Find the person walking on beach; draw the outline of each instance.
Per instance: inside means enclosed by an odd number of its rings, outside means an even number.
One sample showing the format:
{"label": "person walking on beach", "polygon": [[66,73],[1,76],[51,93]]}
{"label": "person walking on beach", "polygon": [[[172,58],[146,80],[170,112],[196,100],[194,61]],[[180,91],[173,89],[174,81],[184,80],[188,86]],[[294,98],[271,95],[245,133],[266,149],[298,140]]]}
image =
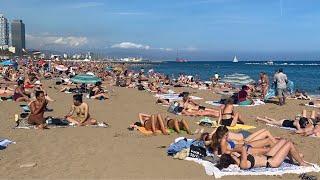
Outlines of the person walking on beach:
{"label": "person walking on beach", "polygon": [[287,80],[287,75],[283,73],[283,69],[281,67],[276,74],[275,72],[274,78],[274,82],[276,86],[276,94],[279,99],[279,105],[281,106],[285,104],[286,95],[288,79]]}

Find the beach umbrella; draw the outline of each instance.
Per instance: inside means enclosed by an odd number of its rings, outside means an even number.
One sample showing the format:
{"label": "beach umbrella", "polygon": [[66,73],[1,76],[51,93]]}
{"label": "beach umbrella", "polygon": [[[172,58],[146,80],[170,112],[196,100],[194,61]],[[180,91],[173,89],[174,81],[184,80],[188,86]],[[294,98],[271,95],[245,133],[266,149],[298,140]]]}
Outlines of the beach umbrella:
{"label": "beach umbrella", "polygon": [[5,66],[12,66],[17,67],[18,66],[17,62],[11,60],[7,60],[0,63],[2,64],[0,65]]}
{"label": "beach umbrella", "polygon": [[59,71],[67,71],[68,69],[68,68],[62,65],[58,65],[54,67]]}
{"label": "beach umbrella", "polygon": [[78,83],[93,84],[95,84],[97,82],[101,82],[101,79],[95,76],[90,75],[86,74],[81,74],[77,75],[69,80],[71,80],[71,82]]}

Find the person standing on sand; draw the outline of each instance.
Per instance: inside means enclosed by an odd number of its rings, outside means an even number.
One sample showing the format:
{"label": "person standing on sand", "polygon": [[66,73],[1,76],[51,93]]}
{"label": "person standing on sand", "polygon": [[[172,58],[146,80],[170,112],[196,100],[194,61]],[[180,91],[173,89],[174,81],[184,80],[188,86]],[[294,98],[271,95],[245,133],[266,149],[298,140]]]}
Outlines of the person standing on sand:
{"label": "person standing on sand", "polygon": [[275,72],[274,78],[274,82],[276,85],[276,94],[279,99],[279,105],[281,106],[285,104],[287,88],[288,78],[287,80],[287,75],[283,73],[283,69],[281,67],[276,74]]}
{"label": "person standing on sand", "polygon": [[28,118],[28,123],[32,125],[36,125],[36,128],[43,129],[47,128],[46,127],[44,115],[45,110],[48,103],[48,102],[45,98],[44,92],[42,91],[37,91],[35,92],[36,100],[30,103],[30,110],[31,112]]}

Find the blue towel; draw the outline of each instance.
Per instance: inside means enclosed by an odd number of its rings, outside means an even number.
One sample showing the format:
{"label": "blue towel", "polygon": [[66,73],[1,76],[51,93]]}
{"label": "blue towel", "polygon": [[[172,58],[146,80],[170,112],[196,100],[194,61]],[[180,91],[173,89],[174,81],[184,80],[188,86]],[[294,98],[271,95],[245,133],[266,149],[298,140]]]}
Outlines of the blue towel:
{"label": "blue towel", "polygon": [[180,140],[177,142],[170,145],[167,150],[167,154],[169,155],[173,155],[179,152],[184,149],[189,148],[193,142],[193,140],[187,140],[186,138],[181,140]]}

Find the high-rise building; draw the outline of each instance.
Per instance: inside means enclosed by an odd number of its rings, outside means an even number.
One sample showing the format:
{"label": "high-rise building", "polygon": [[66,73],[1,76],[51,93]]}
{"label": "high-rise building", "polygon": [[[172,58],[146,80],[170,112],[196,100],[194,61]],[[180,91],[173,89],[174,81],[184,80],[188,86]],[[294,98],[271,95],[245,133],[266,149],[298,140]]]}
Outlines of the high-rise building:
{"label": "high-rise building", "polygon": [[16,53],[17,55],[21,55],[23,51],[21,50],[25,49],[25,24],[21,21],[23,20],[13,20],[11,24],[11,30],[12,46],[14,46],[16,49]]}
{"label": "high-rise building", "polygon": [[9,45],[9,31],[8,20],[3,16],[5,15],[0,14],[0,46],[5,46]]}

